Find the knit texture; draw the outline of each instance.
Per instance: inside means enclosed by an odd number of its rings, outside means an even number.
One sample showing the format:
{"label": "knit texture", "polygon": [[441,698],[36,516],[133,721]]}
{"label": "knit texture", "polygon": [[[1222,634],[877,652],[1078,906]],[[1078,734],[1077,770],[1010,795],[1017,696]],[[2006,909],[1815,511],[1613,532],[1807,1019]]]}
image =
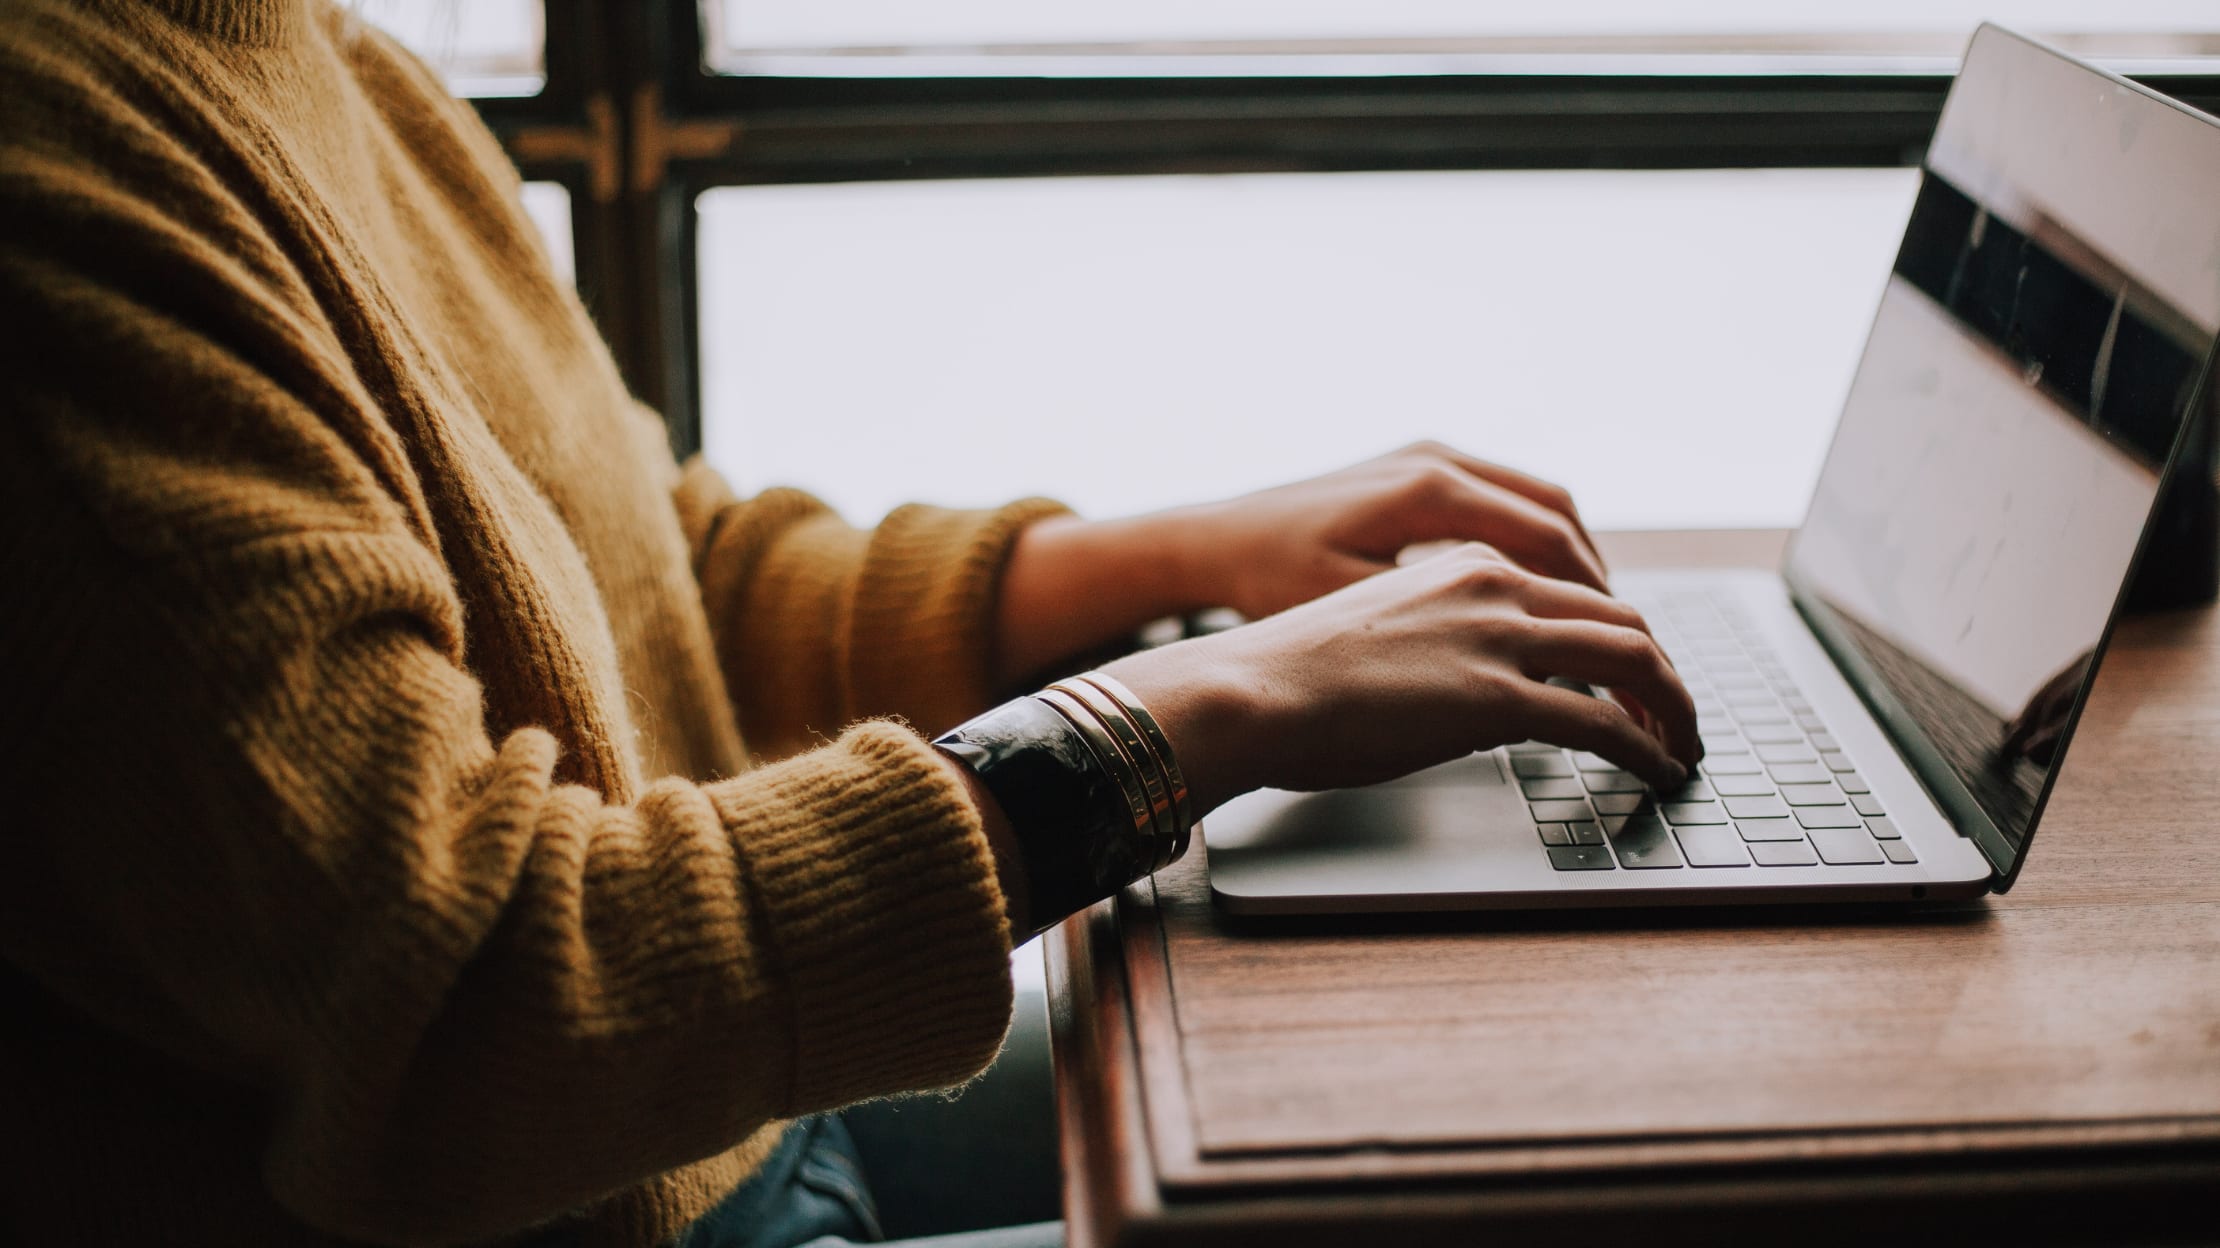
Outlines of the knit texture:
{"label": "knit texture", "polygon": [[674,464],[658,420],[629,399],[575,297],[551,273],[494,141],[422,66],[339,9],[292,0],[0,0],[0,584],[0,685],[9,695],[0,766],[11,809],[0,821],[0,1243],[476,1242],[563,1220],[590,1243],[647,1244],[672,1234],[751,1171],[786,1118],[881,1094],[962,1081],[992,1058],[1008,1018],[1007,928],[978,816],[921,736],[986,704],[994,598],[1012,540],[1048,503],[973,513],[910,507],[863,531],[790,490],[739,500],[704,466]]}

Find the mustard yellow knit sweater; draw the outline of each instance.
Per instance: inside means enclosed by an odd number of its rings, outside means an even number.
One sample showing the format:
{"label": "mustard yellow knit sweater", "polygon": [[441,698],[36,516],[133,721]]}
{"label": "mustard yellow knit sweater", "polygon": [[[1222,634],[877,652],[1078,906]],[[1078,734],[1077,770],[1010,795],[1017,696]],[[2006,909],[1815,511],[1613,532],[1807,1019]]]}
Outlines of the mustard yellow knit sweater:
{"label": "mustard yellow knit sweater", "polygon": [[0,1241],[139,1245],[478,1240],[576,1218],[592,1242],[652,1243],[744,1178],[788,1116],[965,1078],[991,1058],[1008,1019],[1007,929],[978,819],[915,731],[960,720],[987,700],[992,599],[1010,540],[1046,503],[973,514],[910,507],[861,532],[792,491],[737,501],[708,469],[674,465],[658,420],[628,399],[578,302],[550,272],[495,143],[417,62],[321,0],[0,1],[0,784]]}

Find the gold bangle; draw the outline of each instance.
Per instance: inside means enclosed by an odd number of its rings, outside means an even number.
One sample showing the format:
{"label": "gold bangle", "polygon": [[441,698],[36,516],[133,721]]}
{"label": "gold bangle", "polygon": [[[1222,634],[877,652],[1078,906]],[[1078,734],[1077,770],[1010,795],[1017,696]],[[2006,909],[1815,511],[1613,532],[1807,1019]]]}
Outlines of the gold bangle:
{"label": "gold bangle", "polygon": [[1136,834],[1154,839],[1153,819],[1138,772],[1118,748],[1114,739],[1085,707],[1070,695],[1054,689],[1046,689],[1031,695],[1058,712],[1083,736],[1103,767],[1115,780],[1126,801]]}
{"label": "gold bangle", "polygon": [[1084,705],[1116,740],[1127,760],[1139,774],[1150,807],[1152,823],[1159,842],[1155,852],[1160,856],[1164,843],[1169,843],[1178,835],[1173,805],[1161,764],[1124,708],[1102,690],[1083,681],[1059,681],[1049,685],[1050,689],[1067,694]]}
{"label": "gold bangle", "polygon": [[1178,766],[1172,746],[1160,725],[1137,696],[1117,679],[1100,671],[1089,671],[1076,678],[1095,686],[1118,702],[1136,724],[1156,753],[1163,767],[1166,785],[1174,805],[1177,843],[1172,852],[1173,859],[1184,853],[1195,822],[1189,789]]}

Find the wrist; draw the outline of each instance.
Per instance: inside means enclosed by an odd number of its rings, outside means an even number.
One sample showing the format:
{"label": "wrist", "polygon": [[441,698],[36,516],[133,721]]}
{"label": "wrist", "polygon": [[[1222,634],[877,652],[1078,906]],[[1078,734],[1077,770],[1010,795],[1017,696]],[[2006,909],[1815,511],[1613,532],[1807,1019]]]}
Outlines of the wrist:
{"label": "wrist", "polygon": [[1102,673],[1092,673],[1001,704],[933,740],[943,756],[966,773],[966,787],[983,820],[1014,938],[1021,941],[1175,860],[1186,847],[1193,825],[1192,806],[1160,727],[1132,693]]}
{"label": "wrist", "polygon": [[1129,687],[1155,717],[1171,745],[1189,789],[1197,819],[1223,803],[1259,786],[1254,754],[1243,746],[1255,736],[1255,726],[1261,718],[1252,682],[1241,680],[1206,638],[1159,648],[1113,662],[1102,669]]}
{"label": "wrist", "polygon": [[1018,537],[1005,572],[997,614],[996,675],[1004,688],[1039,673],[1067,658],[1124,638],[1154,619],[1187,613],[1206,603],[1196,597],[1193,547],[1177,525],[1161,514],[1090,522],[1069,516],[1039,521]]}
{"label": "wrist", "polygon": [[1188,614],[1208,608],[1230,605],[1229,570],[1240,562],[1232,556],[1226,506],[1214,503],[1179,507],[1131,518],[1134,534],[1128,539],[1135,549],[1150,552],[1150,574],[1159,606],[1151,618]]}

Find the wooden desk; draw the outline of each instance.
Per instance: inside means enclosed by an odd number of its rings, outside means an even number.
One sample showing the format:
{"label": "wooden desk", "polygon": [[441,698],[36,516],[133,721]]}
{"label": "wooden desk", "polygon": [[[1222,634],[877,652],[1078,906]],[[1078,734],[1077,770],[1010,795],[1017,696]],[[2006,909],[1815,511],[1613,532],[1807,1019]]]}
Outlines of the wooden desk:
{"label": "wooden desk", "polygon": [[[1075,1245],[1343,1241],[1376,1228],[1384,1242],[1716,1242],[1734,1232],[1824,1240],[1978,1235],[1992,1241],[2220,1238],[2220,615],[2200,610],[2128,621],[2116,639],[2019,885],[2007,896],[1931,911],[1818,909],[1274,922],[1228,920],[1212,910],[1200,842],[1185,861],[1053,932],[1048,957],[1071,1240]],[[1779,533],[1614,535],[1605,540],[1613,564],[1773,564]]]}

